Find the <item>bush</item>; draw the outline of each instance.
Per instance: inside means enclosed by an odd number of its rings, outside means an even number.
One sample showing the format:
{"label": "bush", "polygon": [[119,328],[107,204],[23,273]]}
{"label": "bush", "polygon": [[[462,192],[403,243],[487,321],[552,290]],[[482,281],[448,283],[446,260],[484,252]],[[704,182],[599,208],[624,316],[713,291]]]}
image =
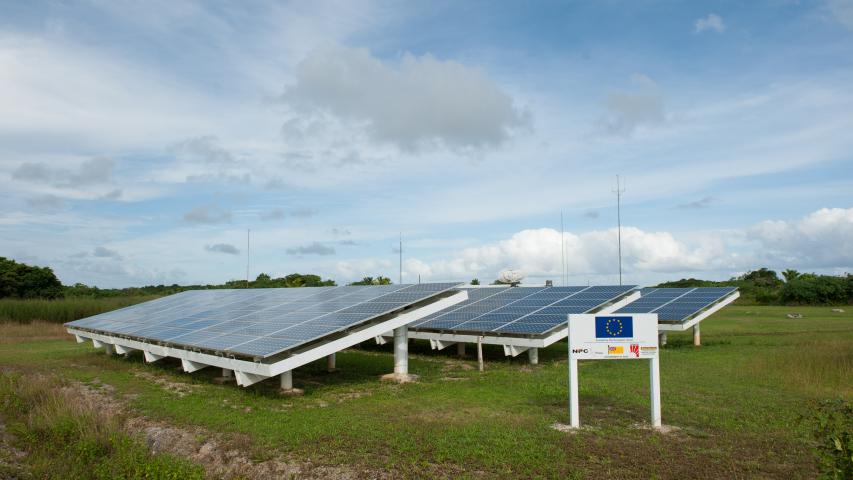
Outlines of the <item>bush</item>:
{"label": "bush", "polygon": [[786,304],[845,304],[853,301],[850,295],[850,288],[851,276],[840,277],[810,274],[803,274],[783,285],[779,294],[780,300]]}
{"label": "bush", "polygon": [[812,424],[812,434],[815,441],[821,478],[837,480],[853,478],[853,404],[842,399],[826,400],[819,403],[806,419]]}

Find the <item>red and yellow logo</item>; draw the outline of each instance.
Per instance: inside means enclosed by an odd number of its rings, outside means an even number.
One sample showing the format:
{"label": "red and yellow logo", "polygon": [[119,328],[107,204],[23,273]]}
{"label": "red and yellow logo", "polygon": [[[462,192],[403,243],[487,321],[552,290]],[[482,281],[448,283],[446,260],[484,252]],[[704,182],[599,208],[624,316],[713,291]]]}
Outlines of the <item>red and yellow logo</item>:
{"label": "red and yellow logo", "polygon": [[620,355],[624,354],[624,347],[622,346],[608,346],[608,354],[611,355]]}

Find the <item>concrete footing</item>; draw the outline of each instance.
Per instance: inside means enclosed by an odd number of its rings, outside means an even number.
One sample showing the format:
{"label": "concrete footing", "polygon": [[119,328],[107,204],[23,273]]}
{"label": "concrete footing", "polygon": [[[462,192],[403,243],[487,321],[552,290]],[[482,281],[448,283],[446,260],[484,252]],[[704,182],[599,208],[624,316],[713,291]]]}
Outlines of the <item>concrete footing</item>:
{"label": "concrete footing", "polygon": [[391,373],[380,376],[380,380],[384,382],[392,382],[401,384],[404,383],[410,383],[419,381],[419,376],[417,375],[405,373],[406,374]]}
{"label": "concrete footing", "polygon": [[693,342],[694,346],[701,346],[700,324],[698,323],[697,323],[692,327],[693,331]]}
{"label": "concrete footing", "polygon": [[466,355],[466,344],[462,342],[458,342],[460,343],[457,343],[457,356],[463,359]]}
{"label": "concrete footing", "polygon": [[659,332],[659,346],[662,347],[666,345],[667,341],[667,336],[666,332]]}

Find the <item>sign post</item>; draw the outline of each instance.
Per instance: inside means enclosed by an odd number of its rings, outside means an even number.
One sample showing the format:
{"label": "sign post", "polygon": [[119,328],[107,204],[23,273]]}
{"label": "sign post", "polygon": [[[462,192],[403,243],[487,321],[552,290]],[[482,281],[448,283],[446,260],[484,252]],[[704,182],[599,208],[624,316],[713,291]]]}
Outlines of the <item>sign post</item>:
{"label": "sign post", "polygon": [[570,314],[569,319],[569,358],[568,362],[569,378],[569,401],[570,425],[574,428],[579,428],[578,359],[619,359],[623,360],[640,359],[649,360],[650,369],[651,425],[658,429],[661,425],[660,379],[659,370],[657,314],[616,314],[606,315],[584,314]]}

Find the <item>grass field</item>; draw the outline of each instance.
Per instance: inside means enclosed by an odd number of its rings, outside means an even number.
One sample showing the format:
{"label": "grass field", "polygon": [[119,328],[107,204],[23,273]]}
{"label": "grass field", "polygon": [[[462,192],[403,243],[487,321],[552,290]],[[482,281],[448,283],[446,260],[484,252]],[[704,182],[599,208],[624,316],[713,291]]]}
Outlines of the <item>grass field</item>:
{"label": "grass field", "polygon": [[158,298],[154,296],[124,296],[122,297],[92,298],[82,297],[63,298],[54,300],[34,299],[22,299],[6,298],[0,299],[0,322],[29,322],[35,320],[50,322],[63,323],[136,304]]}
{"label": "grass field", "polygon": [[[191,374],[180,373],[177,360],[145,365],[140,356],[108,357],[88,344],[78,345],[55,324],[4,325],[0,342],[0,365],[3,377],[3,416],[10,446],[33,454],[19,457],[17,471],[42,473],[56,467],[56,476],[80,477],[80,473],[60,468],[75,452],[58,455],[52,464],[44,449],[52,442],[74,442],[74,434],[44,434],[42,444],[28,440],[51,422],[43,413],[40,430],[33,427],[33,413],[20,405],[59,390],[82,386],[122,413],[110,419],[89,414],[87,422],[105,422],[111,434],[151,446],[151,435],[130,427],[144,421],[164,431],[186,433],[191,451],[162,451],[149,461],[159,466],[147,474],[124,468],[125,476],[176,478],[173,473],[196,474],[192,462],[207,467],[209,476],[222,476],[205,465],[211,439],[224,451],[235,451],[249,459],[240,474],[250,477],[273,462],[296,467],[297,477],[478,478],[512,477],[575,478],[813,478],[818,474],[808,435],[810,425],[800,420],[820,398],[853,398],[853,307],[839,314],[826,307],[776,307],[730,306],[703,323],[703,346],[695,349],[688,334],[669,334],[669,344],[661,353],[663,421],[675,429],[664,434],[643,427],[649,416],[646,362],[582,362],[580,369],[581,420],[586,428],[570,434],[550,428],[556,422],[567,422],[566,347],[562,342],[540,352],[540,366],[528,366],[525,355],[507,360],[499,349],[486,348],[486,373],[480,374],[470,359],[460,361],[448,352],[431,352],[427,343],[413,342],[410,370],[422,376],[419,383],[402,385],[382,383],[377,378],[393,369],[390,346],[366,346],[337,354],[339,372],[326,373],[323,361],[294,371],[294,384],[306,392],[302,397],[279,397],[275,379],[245,389],[213,382],[218,373],[210,368]],[[138,462],[139,451],[127,446],[125,453],[116,454],[115,462]],[[804,314],[803,319],[787,319],[784,314],[793,310]],[[120,451],[106,444],[106,452]],[[26,387],[35,382],[41,390]]]}

